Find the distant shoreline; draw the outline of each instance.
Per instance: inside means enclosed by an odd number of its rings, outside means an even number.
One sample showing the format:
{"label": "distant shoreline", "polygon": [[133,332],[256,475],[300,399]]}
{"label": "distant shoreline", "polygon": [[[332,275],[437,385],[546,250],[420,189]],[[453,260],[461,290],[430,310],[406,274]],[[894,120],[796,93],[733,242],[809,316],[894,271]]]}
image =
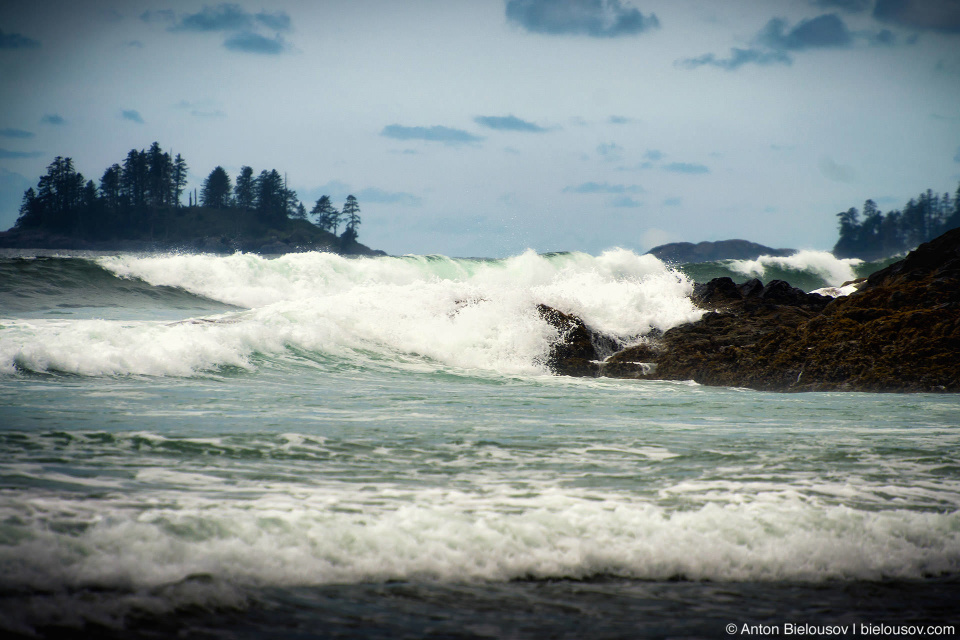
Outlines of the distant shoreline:
{"label": "distant shoreline", "polygon": [[238,252],[266,255],[280,255],[313,251],[322,251],[347,256],[387,256],[386,252],[374,249],[358,242],[352,242],[348,246],[338,247],[332,242],[320,242],[280,236],[232,238],[224,236],[210,236],[172,241],[133,239],[90,240],[59,234],[51,234],[36,230],[21,230],[14,228],[0,233],[0,248],[25,251],[61,251],[130,252],[179,252],[206,253],[216,255],[228,255]]}

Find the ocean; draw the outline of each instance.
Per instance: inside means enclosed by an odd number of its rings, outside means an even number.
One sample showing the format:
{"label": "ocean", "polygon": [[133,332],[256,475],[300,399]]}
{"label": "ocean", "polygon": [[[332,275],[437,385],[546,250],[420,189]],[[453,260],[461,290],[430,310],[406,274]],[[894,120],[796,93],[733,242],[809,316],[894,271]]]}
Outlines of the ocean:
{"label": "ocean", "polygon": [[0,630],[6,637],[83,638],[690,638],[956,635],[960,620],[960,397],[947,395],[840,393],[777,394],[676,382],[556,377],[544,365],[556,332],[535,310],[540,302],[573,314],[627,345],[701,316],[688,299],[694,278],[785,279],[807,290],[837,286],[883,266],[808,251],[797,256],[670,267],[651,256],[614,249],[596,257],[580,253],[524,254],[500,260],[415,256],[349,259],[321,252],[283,255],[0,254]]}

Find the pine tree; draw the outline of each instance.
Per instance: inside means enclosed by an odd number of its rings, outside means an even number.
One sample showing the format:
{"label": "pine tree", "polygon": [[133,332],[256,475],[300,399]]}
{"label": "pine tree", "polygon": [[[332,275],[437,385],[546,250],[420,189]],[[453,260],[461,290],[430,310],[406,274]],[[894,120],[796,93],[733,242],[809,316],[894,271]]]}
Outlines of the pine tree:
{"label": "pine tree", "polygon": [[36,192],[31,186],[24,193],[21,206],[19,210],[19,215],[15,223],[15,228],[35,228],[42,225],[42,214]]}
{"label": "pine tree", "polygon": [[286,216],[286,191],[282,177],[274,168],[270,171],[263,170],[256,182],[256,208],[262,221],[271,224],[282,224]]}
{"label": "pine tree", "polygon": [[234,198],[236,206],[241,209],[246,210],[253,209],[256,196],[256,180],[253,175],[253,169],[249,166],[243,166],[240,173],[237,177],[234,189]]}
{"label": "pine tree", "polygon": [[342,210],[342,215],[346,222],[346,226],[342,238],[347,242],[355,242],[358,235],[357,227],[362,223],[359,215],[360,209],[356,198],[352,195],[348,195]]}
{"label": "pine tree", "polygon": [[188,166],[181,154],[177,154],[174,160],[172,170],[173,205],[178,208],[181,206],[181,197],[188,180]]}
{"label": "pine tree", "polygon": [[856,256],[857,248],[857,237],[859,229],[859,212],[854,206],[845,212],[841,212],[835,215],[839,218],[839,233],[840,237],[833,249],[833,253],[838,257],[844,258]]}
{"label": "pine tree", "polygon": [[315,224],[324,230],[329,231],[335,234],[340,221],[340,212],[335,209],[332,205],[329,195],[322,195],[316,202],[310,213],[316,217]]}
{"label": "pine tree", "polygon": [[147,169],[148,165],[145,152],[131,149],[123,163],[121,177],[121,193],[127,204],[135,209],[142,209],[146,203],[148,173]]}
{"label": "pine tree", "polygon": [[230,206],[230,195],[232,191],[232,187],[230,178],[226,171],[220,166],[216,166],[211,172],[205,180],[202,186],[201,199],[203,206],[218,209],[223,209]]}

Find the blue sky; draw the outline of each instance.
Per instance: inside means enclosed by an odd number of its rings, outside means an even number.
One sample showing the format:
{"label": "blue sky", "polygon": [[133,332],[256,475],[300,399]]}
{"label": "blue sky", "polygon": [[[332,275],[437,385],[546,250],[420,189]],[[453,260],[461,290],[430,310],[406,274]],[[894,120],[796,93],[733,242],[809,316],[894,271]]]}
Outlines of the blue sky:
{"label": "blue sky", "polygon": [[595,254],[616,246],[642,251],[662,242],[743,238],[775,246],[828,249],[836,239],[836,213],[873,197],[885,211],[926,189],[955,192],[960,173],[960,0],[429,0],[342,0],[228,3],[119,1],[49,2],[3,2],[0,16],[0,229],[13,225],[23,190],[34,185],[55,155],[71,156],[84,176],[98,181],[105,168],[155,141],[187,159],[193,188],[218,164],[235,177],[243,165],[283,172],[308,208],[323,193],[340,202],[352,192],[361,205],[360,240],[388,252],[502,257],[524,251],[580,250]]}

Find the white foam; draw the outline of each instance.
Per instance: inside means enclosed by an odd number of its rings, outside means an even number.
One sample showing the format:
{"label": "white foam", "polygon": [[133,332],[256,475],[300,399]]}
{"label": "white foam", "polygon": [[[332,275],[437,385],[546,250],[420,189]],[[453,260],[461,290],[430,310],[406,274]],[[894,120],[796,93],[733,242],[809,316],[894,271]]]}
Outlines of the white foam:
{"label": "white foam", "polygon": [[59,371],[85,375],[157,375],[186,376],[227,366],[251,369],[254,355],[280,355],[290,347],[354,359],[374,351],[398,366],[443,366],[521,375],[545,373],[543,361],[558,332],[538,315],[536,306],[542,303],[579,316],[593,328],[628,341],[655,328],[663,330],[698,318],[703,313],[690,303],[691,282],[653,257],[615,249],[595,258],[584,254],[538,255],[532,251],[501,261],[454,260],[437,257],[350,259],[323,253],[293,254],[272,260],[242,254],[226,257],[187,255],[100,258],[100,264],[121,276],[141,278],[154,285],[174,286],[251,310],[211,318],[214,322],[177,323],[102,321],[16,321],[0,330],[0,372],[13,373],[17,367],[38,371]]}
{"label": "white foam", "polygon": [[766,269],[775,267],[784,270],[818,273],[830,286],[839,286],[844,282],[853,280],[857,277],[854,268],[864,261],[857,259],[838,259],[829,252],[804,250],[790,256],[783,257],[761,256],[755,260],[730,260],[729,265],[730,269],[736,272],[765,280]]}
{"label": "white foam", "polygon": [[[709,502],[695,509],[677,510],[612,494],[547,489],[534,496],[487,489],[482,495],[451,490],[386,488],[365,505],[331,487],[234,502],[171,495],[133,510],[34,496],[30,505],[8,505],[19,518],[29,514],[36,524],[30,536],[0,549],[7,587],[56,590],[91,585],[144,588],[177,583],[194,574],[207,574],[235,585],[289,586],[427,579],[444,581],[505,580],[531,576],[540,578],[585,577],[603,574],[658,580],[681,576],[696,580],[743,581],[916,578],[960,571],[960,513],[924,513],[904,510],[864,511],[842,506],[813,505],[798,495],[725,504]],[[42,523],[54,519],[86,523],[83,533],[59,534]]]}
{"label": "white foam", "polygon": [[859,284],[851,284],[843,287],[825,287],[811,291],[811,293],[819,294],[825,296],[834,298],[847,296],[857,291],[859,288]]}

